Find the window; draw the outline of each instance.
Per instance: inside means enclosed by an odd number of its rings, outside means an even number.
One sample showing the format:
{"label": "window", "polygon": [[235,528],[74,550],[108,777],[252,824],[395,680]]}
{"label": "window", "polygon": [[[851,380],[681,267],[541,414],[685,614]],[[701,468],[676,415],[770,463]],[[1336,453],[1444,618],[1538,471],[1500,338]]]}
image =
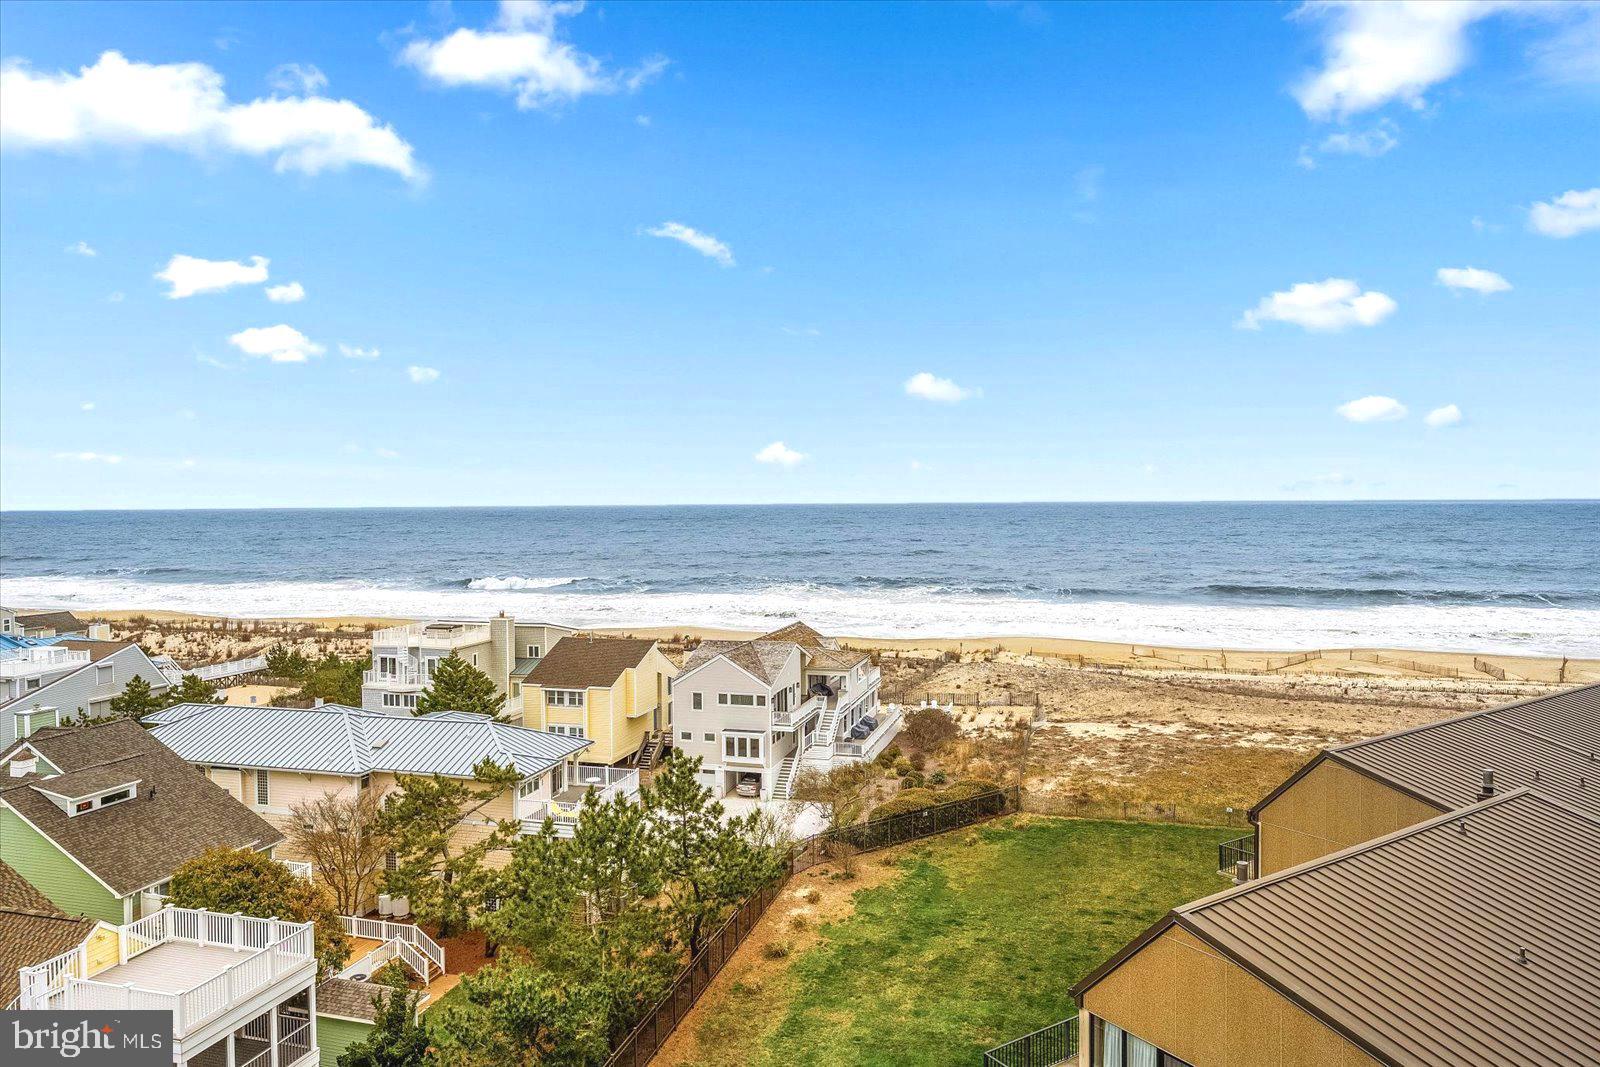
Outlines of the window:
{"label": "window", "polygon": [[380,675],[392,676],[398,674],[397,656],[385,656],[379,656],[377,662],[377,670]]}
{"label": "window", "polygon": [[384,869],[389,872],[397,871],[398,864],[396,852],[391,850],[386,852],[384,859]]}
{"label": "window", "polygon": [[383,693],[382,698],[382,705],[386,707],[395,707],[416,708],[417,694]]}
{"label": "window", "polygon": [[705,733],[704,738],[705,742],[710,743],[715,743],[715,733]]}
{"label": "window", "polygon": [[74,807],[74,814],[86,812],[92,810],[94,806],[93,800],[78,801]]}
{"label": "window", "polygon": [[479,663],[479,656],[477,653],[473,653],[471,658],[471,662],[472,666],[477,667]]}
{"label": "window", "polygon": [[132,795],[132,789],[123,789],[106,794],[99,799],[99,806],[103,807],[112,804],[128,800]]}
{"label": "window", "polygon": [[581,690],[566,690],[552,689],[546,691],[546,706],[563,707],[583,707],[585,700],[585,692]]}
{"label": "window", "polygon": [[96,673],[96,683],[101,686],[114,684],[115,680],[115,670],[114,665],[108,664],[97,666]]}
{"label": "window", "polygon": [[693,736],[691,731],[683,731],[680,735],[682,741],[692,741]]}
{"label": "window", "polygon": [[1187,1063],[1113,1024],[1096,1017],[1093,1021],[1091,1060],[1094,1067],[1191,1067]]}
{"label": "window", "polygon": [[533,644],[526,645],[528,658],[539,658],[540,654],[540,646]]}
{"label": "window", "polygon": [[695,710],[702,710],[702,694],[699,692],[695,692],[692,696],[692,705]]}
{"label": "window", "polygon": [[561,735],[582,738],[586,738],[585,727],[579,724],[567,724],[551,723],[549,727],[550,732]]}
{"label": "window", "polygon": [[526,780],[519,784],[518,796],[525,798],[536,792],[539,787],[541,780],[538,776]]}
{"label": "window", "polygon": [[719,703],[735,706],[765,706],[765,696],[758,696],[750,694],[719,694]]}
{"label": "window", "polygon": [[371,784],[371,774],[364,774],[359,781],[359,789],[364,791],[370,788]]}
{"label": "window", "polygon": [[724,734],[724,758],[746,760],[762,760],[762,743],[763,739],[762,735]]}
{"label": "window", "polygon": [[511,691],[511,695],[518,698],[521,694],[521,687],[520,682],[514,681],[510,685]]}
{"label": "window", "polygon": [[269,802],[269,771],[259,768],[256,772],[256,803],[261,806],[267,806]]}
{"label": "window", "polygon": [[26,688],[31,691],[40,688],[41,682],[40,678],[35,677],[27,679]]}

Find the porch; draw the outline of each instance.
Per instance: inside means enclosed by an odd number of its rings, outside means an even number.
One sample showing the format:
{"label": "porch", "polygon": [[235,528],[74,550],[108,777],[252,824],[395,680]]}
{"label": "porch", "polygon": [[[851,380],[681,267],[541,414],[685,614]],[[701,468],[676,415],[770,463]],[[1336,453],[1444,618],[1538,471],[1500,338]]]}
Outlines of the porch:
{"label": "porch", "polygon": [[523,811],[522,834],[537,834],[546,818],[553,820],[558,837],[571,837],[575,830],[584,797],[594,791],[599,801],[608,801],[619,796],[635,800],[639,794],[640,778],[638,769],[584,764],[576,764],[569,768],[566,786],[555,793],[550,801],[530,805]]}
{"label": "porch", "polygon": [[287,1001],[262,1014],[181,1062],[189,1067],[299,1067],[317,1062],[320,1055],[310,1017],[308,998],[303,995],[296,1000]]}

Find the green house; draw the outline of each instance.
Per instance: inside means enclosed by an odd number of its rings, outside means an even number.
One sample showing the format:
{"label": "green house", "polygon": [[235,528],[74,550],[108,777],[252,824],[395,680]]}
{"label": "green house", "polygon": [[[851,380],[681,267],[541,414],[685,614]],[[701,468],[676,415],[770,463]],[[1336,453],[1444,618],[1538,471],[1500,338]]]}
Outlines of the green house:
{"label": "green house", "polygon": [[282,833],[177,756],[133,722],[119,720],[74,727],[41,729],[11,747],[0,759],[0,858],[65,913],[121,925],[159,907],[167,880],[179,865],[214,847],[270,849],[282,841]]}

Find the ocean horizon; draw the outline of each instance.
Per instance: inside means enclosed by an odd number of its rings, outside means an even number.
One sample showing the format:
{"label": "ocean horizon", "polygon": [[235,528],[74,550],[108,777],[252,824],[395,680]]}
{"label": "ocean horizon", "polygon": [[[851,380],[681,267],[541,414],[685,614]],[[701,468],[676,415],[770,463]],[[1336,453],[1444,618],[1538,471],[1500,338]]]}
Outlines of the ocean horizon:
{"label": "ocean horizon", "polygon": [[873,637],[1041,636],[1206,647],[1257,648],[1365,646],[1579,656],[1600,654],[1600,500],[1454,501],[844,504],[257,509],[157,511],[7,511],[0,515],[0,592],[8,606],[165,610],[256,617],[359,615],[411,617],[507,613],[582,626],[708,626],[756,630],[799,615],[826,631]]}

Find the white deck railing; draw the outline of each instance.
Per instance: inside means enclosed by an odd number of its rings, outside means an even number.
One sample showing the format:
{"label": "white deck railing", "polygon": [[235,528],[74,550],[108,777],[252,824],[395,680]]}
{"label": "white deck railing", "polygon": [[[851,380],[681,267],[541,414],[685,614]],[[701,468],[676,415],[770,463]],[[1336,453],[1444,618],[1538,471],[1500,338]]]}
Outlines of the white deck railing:
{"label": "white deck railing", "polygon": [[522,821],[522,834],[537,834],[547,818],[555,823],[558,836],[570,837],[575,829],[582,809],[583,796],[591,790],[597,793],[597,800],[605,802],[619,796],[636,799],[639,792],[639,772],[635,769],[609,767],[594,765],[578,765],[572,773],[566,793],[573,794],[568,801],[553,800],[530,806]]}
{"label": "white deck railing", "polygon": [[[445,953],[441,946],[414,924],[397,923],[352,916],[339,916],[343,931],[355,937],[384,942],[400,941],[411,947],[438,967],[442,973],[445,969]],[[420,971],[426,971],[426,967],[419,967]]]}
{"label": "white deck railing", "polygon": [[86,665],[90,660],[90,652],[51,646],[40,646],[0,650],[0,678],[24,677],[70,667]]}
{"label": "white deck railing", "polygon": [[43,963],[20,971],[19,1007],[24,1010],[164,1009],[174,1013],[174,1034],[183,1034],[314,958],[313,925],[231,914],[168,907],[118,929],[118,961],[93,973],[101,973],[162,945],[173,942],[228,949],[250,954],[190,987],[173,991],[147,989],[131,984],[96,981],[90,974],[86,943]]}
{"label": "white deck railing", "polygon": [[454,647],[464,644],[473,644],[488,640],[490,636],[489,624],[475,623],[413,623],[373,631],[371,638],[372,647],[376,649],[380,647]]}
{"label": "white deck railing", "polygon": [[835,756],[851,760],[871,760],[881,753],[895,732],[903,717],[899,705],[886,705],[879,708],[880,714],[877,727],[866,737],[858,741],[838,741],[834,747]]}

